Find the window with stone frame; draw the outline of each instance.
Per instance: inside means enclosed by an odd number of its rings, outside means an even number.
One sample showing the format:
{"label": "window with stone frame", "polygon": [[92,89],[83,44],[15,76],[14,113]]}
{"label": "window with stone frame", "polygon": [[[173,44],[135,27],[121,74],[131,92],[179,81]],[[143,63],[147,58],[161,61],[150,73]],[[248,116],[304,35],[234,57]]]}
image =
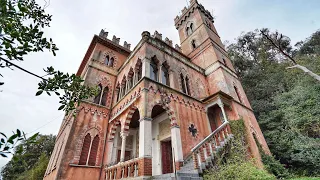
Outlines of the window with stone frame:
{"label": "window with stone frame", "polygon": [[186,93],[185,80],[183,75],[181,72],[180,76],[181,84],[181,88],[183,93]]}
{"label": "window with stone frame", "polygon": [[93,102],[96,104],[103,105],[101,106],[106,106],[107,98],[109,90],[109,88],[108,87],[104,87],[100,84],[98,85],[99,91],[99,92],[95,97]]}
{"label": "window with stone frame", "polygon": [[234,89],[236,93],[237,97],[238,98],[240,103],[243,103],[241,97],[241,95],[238,88],[235,86],[234,85]]}
{"label": "window with stone frame", "polygon": [[194,31],[194,24],[192,22],[188,22],[186,26],[186,32],[189,37]]}
{"label": "window with stone frame", "polygon": [[114,61],[114,57],[111,57],[108,64],[109,67],[113,67]]}
{"label": "window with stone frame", "polygon": [[167,63],[166,62],[162,64],[161,71],[161,78],[162,82],[161,83],[166,85],[169,86],[170,86],[169,77],[169,67]]}
{"label": "window with stone frame", "polygon": [[190,89],[190,85],[189,78],[187,77],[185,78],[186,90],[186,94],[191,95]]}
{"label": "window with stone frame", "polygon": [[118,102],[120,100],[121,94],[120,89],[120,85],[119,82],[116,88],[117,94],[116,102]]}
{"label": "window with stone frame", "polygon": [[191,43],[192,48],[195,49],[197,48],[196,41],[194,40],[192,40]]}
{"label": "window with stone frame", "polygon": [[108,54],[105,58],[105,62],[104,60],[105,65],[109,65],[109,61],[110,59]]}
{"label": "window with stone frame", "polygon": [[157,63],[156,63],[154,58],[152,58],[150,64],[150,78],[155,81],[158,81],[158,70]]}
{"label": "window with stone frame", "polygon": [[91,134],[89,133],[87,133],[84,139],[80,156],[79,165],[95,166],[96,164],[96,160],[98,152],[99,144],[100,139],[98,133],[92,140]]}

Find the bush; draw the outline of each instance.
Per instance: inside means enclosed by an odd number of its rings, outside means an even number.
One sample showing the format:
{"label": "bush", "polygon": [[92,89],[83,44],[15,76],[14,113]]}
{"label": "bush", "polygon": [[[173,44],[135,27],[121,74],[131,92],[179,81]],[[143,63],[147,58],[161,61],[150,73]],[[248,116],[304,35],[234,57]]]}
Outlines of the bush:
{"label": "bush", "polygon": [[276,177],[270,174],[265,170],[257,168],[254,164],[252,160],[248,160],[247,147],[245,140],[245,128],[243,120],[239,120],[235,121],[231,121],[230,124],[231,129],[234,136],[233,138],[229,140],[227,144],[217,153],[217,157],[214,163],[214,167],[207,171],[204,175],[204,179],[208,179],[227,180],[231,179],[244,180],[249,180],[254,179],[263,180],[276,179]]}
{"label": "bush", "polygon": [[228,163],[224,165],[220,166],[218,171],[214,170],[209,171],[208,173],[204,175],[204,179],[215,180],[213,179],[222,180],[228,180],[232,179],[241,180],[273,180],[277,178],[266,171],[261,169],[259,169],[250,161],[247,162],[240,162]]}
{"label": "bush", "polygon": [[274,175],[279,179],[286,179],[292,176],[290,174],[289,172],[284,166],[283,164],[282,164],[272,156],[268,155],[267,155],[263,152],[261,153],[262,161],[263,163],[265,168],[268,172],[273,174]]}

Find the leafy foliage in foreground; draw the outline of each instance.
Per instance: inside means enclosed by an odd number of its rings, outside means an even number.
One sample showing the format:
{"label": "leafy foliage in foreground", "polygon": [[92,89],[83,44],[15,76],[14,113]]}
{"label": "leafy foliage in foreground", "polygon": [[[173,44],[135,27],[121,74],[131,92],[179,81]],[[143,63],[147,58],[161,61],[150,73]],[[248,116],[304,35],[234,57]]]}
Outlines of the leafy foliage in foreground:
{"label": "leafy foliage in foreground", "polygon": [[[297,175],[308,176],[320,176],[320,84],[299,70],[293,69],[285,69],[290,66],[285,57],[275,52],[272,46],[269,46],[267,41],[259,34],[259,31],[244,33],[238,38],[237,42],[230,45],[227,49],[238,73],[251,104],[270,149],[273,155],[293,173]],[[320,74],[320,31],[316,31],[311,37],[304,41],[298,43],[295,50],[290,45],[290,39],[286,37],[283,44],[287,52],[293,56],[301,64],[307,67],[315,73]],[[271,171],[276,172],[281,169],[280,165],[278,170],[274,169]]]}
{"label": "leafy foliage in foreground", "polygon": [[244,180],[250,179],[267,180],[273,180],[277,178],[264,170],[260,169],[255,166],[253,161],[247,159],[247,146],[245,140],[245,129],[244,125],[243,120],[238,120],[236,121],[231,121],[231,128],[234,135],[233,139],[229,140],[228,144],[218,153],[218,157],[215,161],[215,166],[208,171],[204,175],[204,179],[221,180],[227,180],[231,179]]}
{"label": "leafy foliage in foreground", "polygon": [[[25,72],[42,80],[39,84],[37,96],[45,92],[49,95],[54,92],[59,98],[59,103],[61,104],[58,110],[62,110],[68,113],[75,109],[81,100],[87,99],[95,95],[97,91],[95,87],[87,87],[82,84],[83,80],[74,74],[70,74],[55,70],[53,67],[49,67],[43,71],[45,71],[45,76],[39,76],[15,64],[15,62],[23,61],[25,56],[33,52],[41,52],[45,50],[51,51],[55,57],[58,48],[52,39],[44,36],[44,28],[50,27],[52,15],[46,13],[43,7],[37,4],[35,0],[0,0],[0,68],[8,68],[12,69],[16,68]],[[1,157],[6,157],[6,154],[14,152],[12,150],[19,141],[23,140],[23,135],[15,132],[8,139],[6,134],[1,133],[0,153]],[[0,81],[0,86],[5,84]],[[2,77],[1,72],[0,75]]]}
{"label": "leafy foliage in foreground", "polygon": [[1,171],[1,174],[4,180],[28,179],[42,179],[48,163],[51,154],[53,150],[56,137],[51,135],[37,135],[34,143],[28,143],[27,141],[31,139],[24,141],[15,148],[23,150],[20,154],[16,153],[13,157],[11,161],[6,164]]}

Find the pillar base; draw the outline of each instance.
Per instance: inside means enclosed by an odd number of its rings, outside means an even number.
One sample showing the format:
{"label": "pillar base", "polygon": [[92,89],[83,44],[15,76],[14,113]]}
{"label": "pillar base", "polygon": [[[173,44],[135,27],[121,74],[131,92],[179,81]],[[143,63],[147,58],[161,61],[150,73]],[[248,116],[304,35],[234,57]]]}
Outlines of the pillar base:
{"label": "pillar base", "polygon": [[152,160],[153,159],[149,158],[144,157],[144,158],[139,159],[139,164],[138,162],[139,167],[138,174],[139,178],[141,176],[152,176]]}

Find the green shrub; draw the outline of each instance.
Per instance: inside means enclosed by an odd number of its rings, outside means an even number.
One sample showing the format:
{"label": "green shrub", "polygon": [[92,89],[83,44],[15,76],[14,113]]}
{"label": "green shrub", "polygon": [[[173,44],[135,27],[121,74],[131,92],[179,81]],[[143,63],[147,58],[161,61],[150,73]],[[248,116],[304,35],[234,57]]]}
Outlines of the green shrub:
{"label": "green shrub", "polygon": [[246,136],[245,126],[243,120],[238,120],[236,121],[231,121],[230,124],[231,130],[234,137],[228,141],[228,143],[218,152],[214,163],[214,167],[210,169],[204,173],[204,179],[210,179],[225,180],[233,179],[240,180],[263,180],[276,179],[276,177],[270,174],[265,170],[257,168],[254,164],[252,160],[247,159],[248,156],[247,145],[245,141],[245,134]]}
{"label": "green shrub", "polygon": [[262,161],[266,170],[274,175],[279,179],[286,179],[292,176],[290,174],[289,172],[284,166],[283,164],[282,164],[272,156],[268,155],[267,155],[263,152],[261,152]]}
{"label": "green shrub", "polygon": [[248,162],[240,162],[228,163],[219,167],[219,169],[214,169],[208,172],[204,175],[204,179],[213,180],[217,179],[218,180],[247,180],[273,180],[277,178],[266,171],[261,169],[259,169],[250,161],[246,161]]}

